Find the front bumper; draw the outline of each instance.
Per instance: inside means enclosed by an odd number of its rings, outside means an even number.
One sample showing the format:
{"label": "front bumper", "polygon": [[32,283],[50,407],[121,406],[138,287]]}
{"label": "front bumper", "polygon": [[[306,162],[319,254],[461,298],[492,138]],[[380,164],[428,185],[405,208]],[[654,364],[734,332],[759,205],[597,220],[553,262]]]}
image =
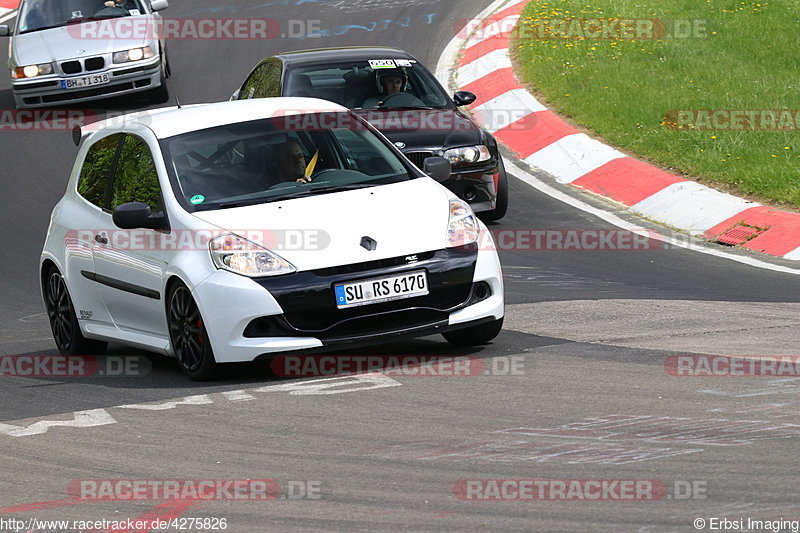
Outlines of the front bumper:
{"label": "front bumper", "polygon": [[[157,88],[161,83],[161,72],[160,55],[138,64],[122,64],[102,71],[86,72],[73,76],[49,76],[40,79],[22,80],[12,80],[12,88],[16,106],[22,108],[44,107],[77,103],[139,92]],[[61,88],[61,82],[71,78],[108,73],[111,81],[103,85],[81,88],[65,89]]]}
{"label": "front bumper", "polygon": [[[442,250],[418,255],[419,261],[408,265],[404,257],[269,278],[251,279],[223,271],[218,271],[198,285],[193,292],[206,324],[207,331],[218,362],[243,362],[288,352],[345,348],[437,334],[503,317],[504,309],[502,274],[496,252],[492,250],[479,250],[474,246],[470,248]],[[333,284],[423,269],[427,271],[431,291],[430,295],[341,310],[336,307]],[[478,287],[488,288],[488,296],[480,297]]]}

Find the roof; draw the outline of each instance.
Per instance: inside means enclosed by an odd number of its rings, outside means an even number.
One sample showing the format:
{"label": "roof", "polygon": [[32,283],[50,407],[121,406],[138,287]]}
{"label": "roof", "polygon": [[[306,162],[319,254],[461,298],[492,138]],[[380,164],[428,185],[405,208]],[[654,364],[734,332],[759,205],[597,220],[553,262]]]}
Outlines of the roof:
{"label": "roof", "polygon": [[355,61],[373,59],[416,59],[410,54],[400,49],[385,47],[343,47],[341,48],[328,48],[296,51],[277,54],[272,57],[277,57],[285,62],[293,65],[314,64],[329,62],[338,62]]}
{"label": "roof", "polygon": [[347,108],[329,101],[313,98],[298,98],[284,97],[240,100],[234,101],[183,106],[182,108],[170,107],[122,115],[84,126],[83,133],[110,128],[117,129],[127,129],[138,126],[148,127],[159,138],[166,138],[192,131],[230,124],[268,118],[299,114],[325,112],[347,112]]}

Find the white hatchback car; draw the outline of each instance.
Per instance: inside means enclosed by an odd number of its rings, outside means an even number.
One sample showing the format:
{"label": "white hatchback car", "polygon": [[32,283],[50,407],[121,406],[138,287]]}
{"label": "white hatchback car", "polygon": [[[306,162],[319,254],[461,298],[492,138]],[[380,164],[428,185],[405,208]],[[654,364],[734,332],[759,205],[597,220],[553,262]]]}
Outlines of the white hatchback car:
{"label": "white hatchback car", "polygon": [[362,119],[334,103],[309,98],[277,98],[219,103],[135,113],[83,128],[74,135],[79,148],[66,193],[54,210],[40,262],[43,297],[57,347],[64,354],[99,353],[112,341],[174,356],[189,378],[211,379],[218,363],[250,361],[292,351],[317,351],[442,333],[453,345],[476,345],[488,342],[500,333],[504,314],[503,282],[499,260],[487,230],[466,204],[438,182],[449,177],[449,161],[430,157],[423,173],[384,137]]}

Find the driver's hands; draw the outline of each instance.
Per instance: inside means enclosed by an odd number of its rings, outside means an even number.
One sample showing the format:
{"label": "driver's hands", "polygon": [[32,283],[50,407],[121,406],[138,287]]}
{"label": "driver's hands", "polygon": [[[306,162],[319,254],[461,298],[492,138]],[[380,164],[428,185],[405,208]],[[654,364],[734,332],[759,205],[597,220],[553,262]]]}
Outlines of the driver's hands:
{"label": "driver's hands", "polygon": [[105,7],[114,7],[115,5],[114,1],[112,0],[108,0],[110,1],[106,1],[104,4]]}
{"label": "driver's hands", "polygon": [[295,180],[299,183],[309,183],[312,181],[311,177],[308,176]]}

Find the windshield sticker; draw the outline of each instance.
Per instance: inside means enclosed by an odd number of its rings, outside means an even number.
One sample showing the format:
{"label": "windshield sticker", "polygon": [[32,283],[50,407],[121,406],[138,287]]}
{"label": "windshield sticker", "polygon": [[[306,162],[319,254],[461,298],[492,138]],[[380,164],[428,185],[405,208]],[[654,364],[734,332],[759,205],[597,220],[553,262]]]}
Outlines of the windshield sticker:
{"label": "windshield sticker", "polygon": [[141,12],[137,9],[132,9],[130,10],[129,11],[130,15],[136,16],[141,15]]}
{"label": "windshield sticker", "polygon": [[387,69],[396,68],[396,64],[394,60],[390,59],[385,60],[369,60],[370,67],[373,69]]}
{"label": "windshield sticker", "polygon": [[194,196],[190,199],[190,203],[194,205],[198,205],[204,202],[206,198],[202,195],[199,195],[199,194]]}
{"label": "windshield sticker", "polygon": [[416,63],[416,61],[405,59],[397,59],[399,60],[395,60],[397,67],[412,67],[413,63]]}
{"label": "windshield sticker", "polygon": [[82,11],[73,11],[71,17],[73,19],[79,18],[83,18]]}

